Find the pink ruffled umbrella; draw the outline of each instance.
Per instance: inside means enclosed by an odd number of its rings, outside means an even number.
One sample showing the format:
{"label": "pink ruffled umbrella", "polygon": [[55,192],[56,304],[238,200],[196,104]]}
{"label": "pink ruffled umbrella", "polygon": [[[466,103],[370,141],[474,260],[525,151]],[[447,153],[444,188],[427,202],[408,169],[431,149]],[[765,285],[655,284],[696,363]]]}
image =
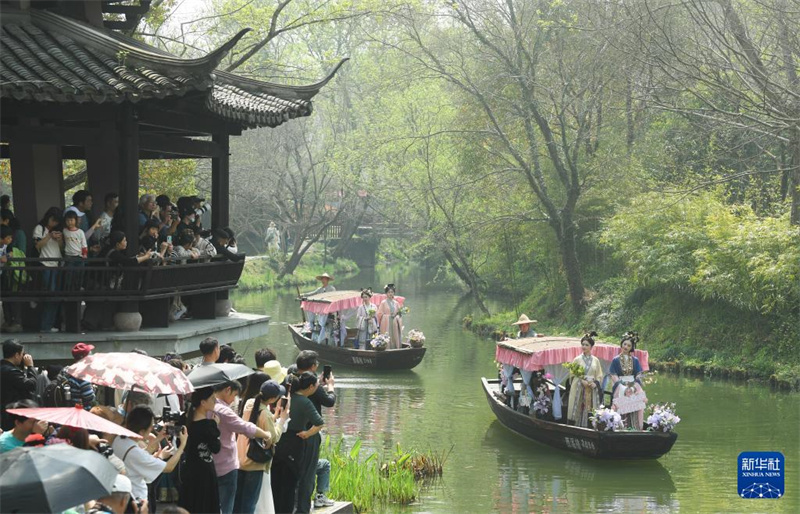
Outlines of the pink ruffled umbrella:
{"label": "pink ruffled umbrella", "polygon": [[8,409],[9,413],[37,420],[43,420],[52,423],[77,428],[81,428],[111,434],[126,436],[132,438],[141,438],[141,436],[123,427],[83,409],[79,404],[74,407],[46,408],[34,408]]}
{"label": "pink ruffled umbrella", "polygon": [[88,381],[94,384],[120,389],[134,389],[153,394],[189,394],[194,388],[182,371],[168,364],[147,356],[134,353],[98,353],[89,356],[66,368],[66,373],[78,379]]}

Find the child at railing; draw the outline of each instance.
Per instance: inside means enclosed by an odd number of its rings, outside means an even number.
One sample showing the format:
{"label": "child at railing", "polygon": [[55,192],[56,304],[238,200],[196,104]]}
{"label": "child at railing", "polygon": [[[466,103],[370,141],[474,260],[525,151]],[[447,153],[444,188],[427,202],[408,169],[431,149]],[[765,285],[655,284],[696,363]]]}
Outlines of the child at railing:
{"label": "child at railing", "polygon": [[85,260],[88,256],[88,245],[84,231],[78,228],[78,215],[73,211],[67,211],[64,215],[64,221],[65,229],[63,233],[64,241],[64,252],[68,268],[78,268],[73,270],[67,270],[67,274],[65,286],[67,291],[79,290],[82,286],[83,276],[81,269],[85,266]]}

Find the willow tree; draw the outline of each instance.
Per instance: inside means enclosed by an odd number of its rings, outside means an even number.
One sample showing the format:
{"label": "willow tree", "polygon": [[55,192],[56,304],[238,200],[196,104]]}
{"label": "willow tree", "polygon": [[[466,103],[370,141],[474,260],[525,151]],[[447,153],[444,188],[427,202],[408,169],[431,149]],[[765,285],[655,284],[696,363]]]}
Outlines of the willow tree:
{"label": "willow tree", "polygon": [[615,75],[611,67],[610,47],[589,31],[579,30],[580,5],[544,1],[511,1],[459,0],[423,14],[409,10],[402,19],[408,38],[398,46],[414,59],[423,74],[433,73],[467,96],[482,119],[483,144],[496,168],[514,171],[530,193],[532,202],[552,229],[558,242],[560,258],[572,305],[575,311],[583,310],[585,290],[577,247],[577,229],[576,208],[594,170],[592,162],[601,142],[607,116],[608,84]]}

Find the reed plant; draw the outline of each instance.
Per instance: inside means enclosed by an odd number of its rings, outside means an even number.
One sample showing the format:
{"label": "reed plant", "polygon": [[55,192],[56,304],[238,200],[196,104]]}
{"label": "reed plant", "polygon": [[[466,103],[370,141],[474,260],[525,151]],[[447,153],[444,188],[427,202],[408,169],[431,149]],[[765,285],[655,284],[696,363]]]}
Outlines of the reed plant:
{"label": "reed plant", "polygon": [[347,448],[343,439],[339,439],[336,443],[331,443],[330,437],[326,437],[321,449],[321,457],[329,460],[331,464],[331,477],[329,497],[338,500],[352,502],[356,512],[366,512],[374,509],[376,505],[384,505],[392,503],[406,505],[418,498],[421,490],[427,484],[427,480],[441,476],[443,467],[449,452],[431,453],[425,454],[401,449],[399,444],[389,459],[382,459],[378,453],[373,452],[365,458],[361,457],[362,441],[356,440],[351,448]]}

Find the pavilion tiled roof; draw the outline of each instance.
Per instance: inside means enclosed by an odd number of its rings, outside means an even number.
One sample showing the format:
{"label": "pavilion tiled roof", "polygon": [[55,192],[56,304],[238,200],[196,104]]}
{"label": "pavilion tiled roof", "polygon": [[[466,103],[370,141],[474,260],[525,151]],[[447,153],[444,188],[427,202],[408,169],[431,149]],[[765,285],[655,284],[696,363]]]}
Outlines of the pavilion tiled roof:
{"label": "pavilion tiled roof", "polygon": [[74,103],[136,103],[149,100],[183,96],[193,92],[205,93],[205,107],[214,114],[247,128],[262,126],[276,126],[290,119],[310,115],[312,109],[311,100],[331,78],[342,62],[323,81],[307,86],[286,86],[255,80],[216,70],[220,62],[249,29],[242,31],[218,49],[198,59],[184,59],[109,30],[97,28],[76,20],[38,9],[20,11],[3,9],[1,18],[2,28],[0,35],[0,98],[37,102]]}

